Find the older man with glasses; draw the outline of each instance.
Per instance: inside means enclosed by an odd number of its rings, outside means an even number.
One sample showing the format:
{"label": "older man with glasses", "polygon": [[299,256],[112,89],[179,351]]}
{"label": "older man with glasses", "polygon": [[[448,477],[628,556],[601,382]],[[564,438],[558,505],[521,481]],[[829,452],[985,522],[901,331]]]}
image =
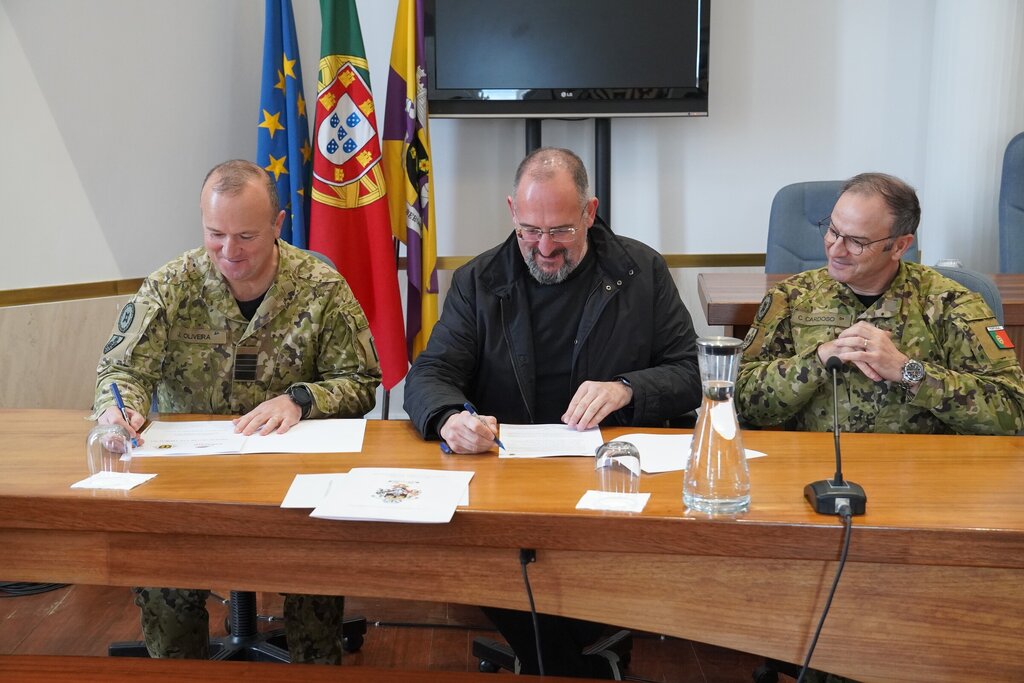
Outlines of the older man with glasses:
{"label": "older man with glasses", "polygon": [[[564,423],[581,431],[599,425],[661,425],[698,407],[701,395],[694,328],[662,256],[636,240],[614,235],[596,215],[598,199],[589,195],[586,170],[577,155],[565,149],[541,148],[522,161],[516,173],[513,194],[507,200],[514,228],[504,243],[480,255],[455,272],[442,314],[423,353],[415,360],[406,381],[405,408],[424,439],[443,439],[446,448],[455,453],[482,453],[494,449],[498,423]],[[587,623],[544,616],[541,623],[545,674],[598,676],[609,671],[606,662],[584,660],[580,649],[597,635]],[[538,670],[529,615],[505,610],[488,610],[529,673]],[[477,407],[478,415],[464,409],[465,404]]]}
{"label": "older man with glasses", "polygon": [[820,223],[828,266],[791,277],[766,293],[747,338],[736,390],[737,409],[745,423],[825,432],[832,428],[832,385],[824,364],[833,356],[843,362],[840,383],[840,421],[847,432],[1013,434],[1024,428],[1024,377],[1010,341],[981,297],[930,268],[901,260],[917,230],[921,211],[915,191],[900,179],[880,173],[865,173],[848,180],[829,217]]}

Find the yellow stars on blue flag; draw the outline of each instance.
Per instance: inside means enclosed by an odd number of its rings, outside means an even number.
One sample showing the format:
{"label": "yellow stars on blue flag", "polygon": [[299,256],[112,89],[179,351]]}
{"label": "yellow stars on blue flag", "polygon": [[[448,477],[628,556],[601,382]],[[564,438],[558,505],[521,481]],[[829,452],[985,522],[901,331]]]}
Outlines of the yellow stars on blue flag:
{"label": "yellow stars on blue flag", "polygon": [[281,232],[281,238],[301,248],[308,248],[308,212],[306,187],[310,180],[312,152],[309,140],[309,125],[303,91],[297,38],[291,0],[265,0],[266,9],[260,109],[257,130],[257,163],[271,175],[277,187],[281,206],[286,212]]}
{"label": "yellow stars on blue flag", "polygon": [[285,130],[285,127],[280,122],[281,111],[275,114],[270,114],[265,108],[263,111],[263,120],[258,127],[267,129],[272,140],[273,139],[275,132],[281,130]]}
{"label": "yellow stars on blue flag", "polygon": [[280,181],[280,175],[288,173],[286,166],[286,157],[275,158],[273,155],[269,155],[270,163],[265,168],[273,177],[276,183]]}

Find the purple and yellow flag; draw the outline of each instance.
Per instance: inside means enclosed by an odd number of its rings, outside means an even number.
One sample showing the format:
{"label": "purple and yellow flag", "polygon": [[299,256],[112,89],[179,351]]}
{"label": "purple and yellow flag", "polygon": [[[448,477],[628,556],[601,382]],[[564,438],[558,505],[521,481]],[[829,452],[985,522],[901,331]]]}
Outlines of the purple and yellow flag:
{"label": "purple and yellow flag", "polygon": [[256,163],[269,172],[276,184],[281,206],[287,213],[281,231],[282,239],[300,248],[307,248],[308,226],[306,207],[312,151],[309,142],[309,132],[299,59],[299,52],[291,0],[266,0],[264,49]]}
{"label": "purple and yellow flag", "polygon": [[406,334],[409,358],[414,359],[425,347],[438,315],[437,255],[426,92],[427,88],[423,54],[423,0],[400,0],[398,9],[391,57],[383,134],[383,167],[388,189],[392,234],[406,245],[408,282],[406,322]]}

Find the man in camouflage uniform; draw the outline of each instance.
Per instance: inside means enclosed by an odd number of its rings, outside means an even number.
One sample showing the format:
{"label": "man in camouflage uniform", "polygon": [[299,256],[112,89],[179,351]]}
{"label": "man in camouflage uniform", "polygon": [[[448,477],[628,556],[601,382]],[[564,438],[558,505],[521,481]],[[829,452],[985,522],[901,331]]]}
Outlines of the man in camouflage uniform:
{"label": "man in camouflage uniform", "polygon": [[[284,216],[274,184],[262,169],[247,161],[228,161],[214,168],[204,181],[200,205],[204,229],[204,247],[187,252],[149,276],[133,299],[123,308],[99,363],[93,416],[102,424],[122,424],[134,435],[144,422],[155,391],[159,411],[167,413],[235,414],[236,431],[249,434],[283,433],[304,418],[361,416],[371,409],[381,375],[367,320],[343,277],[314,256],[278,240]],[[161,588],[135,588],[147,646],[152,657],[207,658],[210,620],[205,606],[209,591]],[[340,662],[343,597],[288,595],[285,599],[286,634],[293,662]],[[129,424],[125,424],[109,391],[115,381],[123,396]]]}
{"label": "man in camouflage uniform", "polygon": [[828,267],[801,273],[779,284],[765,295],[747,339],[736,391],[737,410],[746,423],[825,432],[832,428],[832,382],[824,364],[833,355],[843,362],[839,386],[839,417],[844,430],[866,432],[1013,434],[1024,428],[1024,377],[1011,343],[981,296],[927,267],[899,260],[911,243],[921,215],[916,192],[900,179],[875,173],[858,175],[847,182],[830,216],[822,225]]}

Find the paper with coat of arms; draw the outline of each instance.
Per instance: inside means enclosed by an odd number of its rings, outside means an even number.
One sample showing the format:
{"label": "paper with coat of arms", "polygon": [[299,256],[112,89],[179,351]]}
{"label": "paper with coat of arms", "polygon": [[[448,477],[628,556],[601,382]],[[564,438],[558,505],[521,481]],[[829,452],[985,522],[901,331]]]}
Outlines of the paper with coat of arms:
{"label": "paper with coat of arms", "polygon": [[468,486],[474,471],[460,471],[399,468],[353,468],[345,477],[332,483],[328,495],[311,513],[312,517],[352,521],[377,521],[423,523],[446,523],[451,521],[456,508],[467,495]]}

